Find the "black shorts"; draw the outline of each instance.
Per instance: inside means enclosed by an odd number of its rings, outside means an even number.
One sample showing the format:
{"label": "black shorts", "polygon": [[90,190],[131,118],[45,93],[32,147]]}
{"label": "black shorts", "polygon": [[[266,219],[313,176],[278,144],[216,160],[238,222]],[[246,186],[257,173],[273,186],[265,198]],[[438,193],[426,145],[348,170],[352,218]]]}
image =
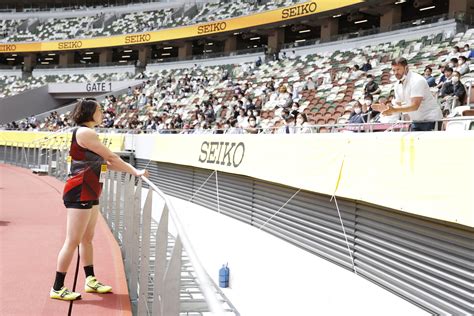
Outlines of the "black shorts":
{"label": "black shorts", "polygon": [[68,201],[64,201],[64,204],[66,208],[85,209],[90,209],[95,205],[99,205],[99,201],[97,200],[91,200],[89,201],[84,201],[76,202]]}

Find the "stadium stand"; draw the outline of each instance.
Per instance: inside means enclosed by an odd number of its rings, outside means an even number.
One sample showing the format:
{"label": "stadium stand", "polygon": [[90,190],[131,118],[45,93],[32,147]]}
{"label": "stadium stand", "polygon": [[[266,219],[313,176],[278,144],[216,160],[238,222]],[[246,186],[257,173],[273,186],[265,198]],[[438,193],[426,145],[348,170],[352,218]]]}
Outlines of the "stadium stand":
{"label": "stadium stand", "polygon": [[[258,67],[255,62],[236,65],[201,67],[195,66],[191,69],[171,69],[148,71],[135,76],[130,73],[94,75],[54,75],[34,77],[24,80],[5,79],[2,95],[8,96],[51,82],[66,82],[107,81],[142,78],[145,82],[139,93],[145,97],[117,95],[119,102],[111,115],[121,114],[110,127],[144,130],[165,130],[187,128],[200,133],[229,127],[229,119],[238,119],[237,132],[247,132],[249,114],[257,115],[257,127],[260,132],[277,132],[279,127],[284,126],[285,116],[299,112],[306,114],[308,125],[341,124],[349,122],[355,102],[361,101],[364,112],[371,111],[365,100],[366,75],[371,75],[380,88],[380,92],[373,95],[373,103],[380,98],[391,98],[393,83],[390,74],[390,60],[399,55],[407,56],[414,72],[423,73],[427,65],[433,69],[432,76],[438,80],[441,75],[439,64],[447,63],[453,47],[474,42],[474,33],[470,30],[465,33],[459,33],[451,38],[444,38],[441,33],[409,41],[404,40],[348,50],[298,56],[289,56],[285,59],[267,62]],[[361,66],[368,61],[372,68],[366,72],[349,70],[355,65]],[[470,71],[460,78],[463,83],[469,82],[474,75]],[[314,81],[314,89],[308,89],[307,80]],[[279,93],[282,86],[289,91],[285,94]],[[395,118],[381,122],[397,122]],[[246,111],[239,117],[241,107]],[[178,117],[169,118],[178,111]],[[374,116],[370,121],[378,121]],[[439,89],[433,88],[433,94]],[[166,97],[169,92],[173,97]],[[440,102],[446,101],[440,97]]]}
{"label": "stadium stand", "polygon": [[[0,125],[0,161],[66,179],[68,172],[67,160],[72,109],[80,98],[96,97],[104,114],[97,131],[102,142],[133,165],[150,171],[149,181],[163,188],[165,194],[202,206],[267,233],[350,271],[353,278],[373,282],[381,290],[402,300],[421,313],[467,315],[473,308],[472,270],[473,236],[472,202],[468,197],[474,179],[469,173],[469,158],[457,164],[459,157],[470,157],[474,119],[473,73],[474,0],[349,0],[345,1],[259,0],[207,0],[195,2],[140,2],[123,0],[124,5],[65,7],[48,10],[18,6],[18,10],[0,9]],[[429,106],[444,117],[417,119],[404,113],[384,117],[380,103],[392,101],[395,93],[408,88],[400,72],[397,80],[392,71],[392,60],[405,56],[411,71],[423,75],[435,99]],[[120,223],[131,234],[126,221],[145,223],[125,214],[129,206],[141,212],[136,202],[142,188],[156,190],[152,184],[109,172],[101,202],[106,219],[117,234]],[[137,255],[127,250],[126,268],[131,304],[149,308],[158,294],[142,291],[137,301],[134,276],[140,271],[140,282],[160,281],[142,268],[135,270]],[[432,124],[431,120],[437,120],[433,133],[410,133],[417,124]],[[125,243],[124,249],[134,249],[158,263],[158,255],[146,255],[145,246]],[[334,135],[265,135],[250,138],[245,134],[310,134],[339,133]],[[246,271],[235,269],[232,277],[239,280]],[[300,14],[304,6],[314,5],[314,11]],[[283,282],[272,290],[285,294]],[[157,232],[151,242],[156,251],[159,237]],[[291,310],[299,298],[285,302]],[[126,192],[136,184],[135,198]],[[419,77],[424,96],[428,96],[428,90]],[[417,102],[404,94],[406,104]],[[345,298],[345,293],[336,293],[333,299]],[[368,133],[399,130],[405,133]],[[206,303],[199,297],[202,315]],[[328,291],[322,282],[317,284],[321,291]],[[182,288],[178,294],[195,295]],[[316,307],[307,313],[324,313]],[[213,270],[220,262],[205,266]],[[273,315],[301,314],[293,311]],[[189,136],[159,134],[196,134]],[[248,285],[255,287],[255,277]]]}
{"label": "stadium stand", "polygon": [[37,20],[29,24],[28,28],[19,29],[24,20],[0,20],[0,30],[3,35],[3,42],[37,41],[42,40],[56,40],[125,34],[143,32],[165,28],[188,25],[222,19],[245,15],[253,13],[271,10],[301,2],[296,0],[281,0],[271,1],[259,6],[256,1],[243,0],[230,2],[224,1],[205,3],[195,10],[195,14],[179,15],[179,8],[173,8],[158,10],[133,12],[112,17],[107,25],[104,21],[104,14],[89,16],[66,18],[49,18],[43,21]]}

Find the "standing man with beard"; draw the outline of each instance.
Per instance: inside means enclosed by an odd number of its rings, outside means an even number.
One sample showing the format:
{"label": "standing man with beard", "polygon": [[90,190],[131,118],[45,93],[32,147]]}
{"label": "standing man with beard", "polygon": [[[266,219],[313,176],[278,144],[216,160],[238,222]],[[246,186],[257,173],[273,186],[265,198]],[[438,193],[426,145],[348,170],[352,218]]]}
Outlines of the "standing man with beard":
{"label": "standing man with beard", "polygon": [[408,63],[405,58],[401,57],[392,60],[392,71],[397,80],[394,89],[395,93],[395,97],[391,104],[387,104],[381,113],[386,116],[392,115],[398,113],[407,113],[412,121],[411,128],[412,131],[431,131],[435,129],[436,121],[441,120],[442,116],[441,108],[432,94],[428,85],[424,77],[416,73],[409,70]]}

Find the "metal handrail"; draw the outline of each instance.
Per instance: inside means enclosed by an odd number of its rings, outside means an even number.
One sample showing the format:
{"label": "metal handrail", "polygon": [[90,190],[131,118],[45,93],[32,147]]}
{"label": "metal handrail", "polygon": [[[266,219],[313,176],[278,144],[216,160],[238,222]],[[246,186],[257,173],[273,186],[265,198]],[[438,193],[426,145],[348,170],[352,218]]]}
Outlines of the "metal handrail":
{"label": "metal handrail", "polygon": [[[370,132],[377,130],[377,127],[392,127],[398,125],[400,126],[412,124],[414,121],[399,120],[391,123],[380,123],[376,122],[364,123],[347,123],[325,124],[319,124],[307,125],[301,128],[306,128],[310,129],[312,133],[322,128],[325,128],[332,131],[338,131],[347,127],[347,130],[358,129]],[[229,129],[208,129],[204,130],[188,129],[162,129],[158,130],[152,129],[142,129],[138,130],[134,129],[104,128],[99,127],[95,129],[99,132],[105,133],[132,134],[150,133],[169,134],[178,134],[183,132],[190,131],[190,134],[198,131],[215,132],[220,131],[225,134]],[[461,116],[457,117],[445,118],[436,121],[438,124],[453,121],[470,121],[474,120],[474,116]],[[283,127],[281,126],[278,127],[274,126],[268,127],[256,127],[263,131],[274,131]],[[291,129],[297,129],[301,127],[292,126]],[[243,132],[246,128],[237,128]],[[417,121],[418,123],[424,121]],[[55,132],[62,131],[63,130],[59,130]],[[467,105],[472,106],[468,103]]]}
{"label": "metal handrail", "polygon": [[189,258],[194,268],[199,284],[200,288],[211,311],[215,315],[224,315],[224,311],[214,295],[213,296],[212,286],[210,280],[193,248],[177,214],[172,203],[170,201],[168,197],[152,182],[147,178],[141,175],[141,179],[148,184],[150,188],[160,196],[165,202],[169,210],[170,215],[175,225],[176,231],[179,236]]}

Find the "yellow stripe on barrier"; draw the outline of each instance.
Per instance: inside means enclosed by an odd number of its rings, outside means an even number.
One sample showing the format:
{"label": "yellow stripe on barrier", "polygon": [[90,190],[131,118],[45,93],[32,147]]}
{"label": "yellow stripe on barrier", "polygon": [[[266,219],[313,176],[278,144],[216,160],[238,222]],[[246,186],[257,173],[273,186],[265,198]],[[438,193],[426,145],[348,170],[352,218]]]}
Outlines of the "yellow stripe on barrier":
{"label": "yellow stripe on barrier", "polygon": [[[46,146],[49,148],[58,149],[65,143],[70,144],[72,133],[66,133],[59,135],[55,135],[54,133],[44,132],[7,131],[0,131],[0,146],[9,145],[17,146],[14,144],[17,144],[37,148],[41,146]],[[124,151],[124,144],[125,136],[122,134],[105,134],[99,133],[99,137],[103,142],[105,138],[110,141],[109,149],[115,152]]]}
{"label": "yellow stripe on barrier", "polygon": [[474,133],[455,134],[444,132],[434,133],[390,133],[354,134],[350,133],[283,135],[135,135],[135,153],[138,158],[214,170],[251,177],[323,194],[333,195],[336,188],[338,197],[375,204],[409,213],[474,227],[474,200],[471,195],[474,190],[474,169],[471,164],[474,159]]}

